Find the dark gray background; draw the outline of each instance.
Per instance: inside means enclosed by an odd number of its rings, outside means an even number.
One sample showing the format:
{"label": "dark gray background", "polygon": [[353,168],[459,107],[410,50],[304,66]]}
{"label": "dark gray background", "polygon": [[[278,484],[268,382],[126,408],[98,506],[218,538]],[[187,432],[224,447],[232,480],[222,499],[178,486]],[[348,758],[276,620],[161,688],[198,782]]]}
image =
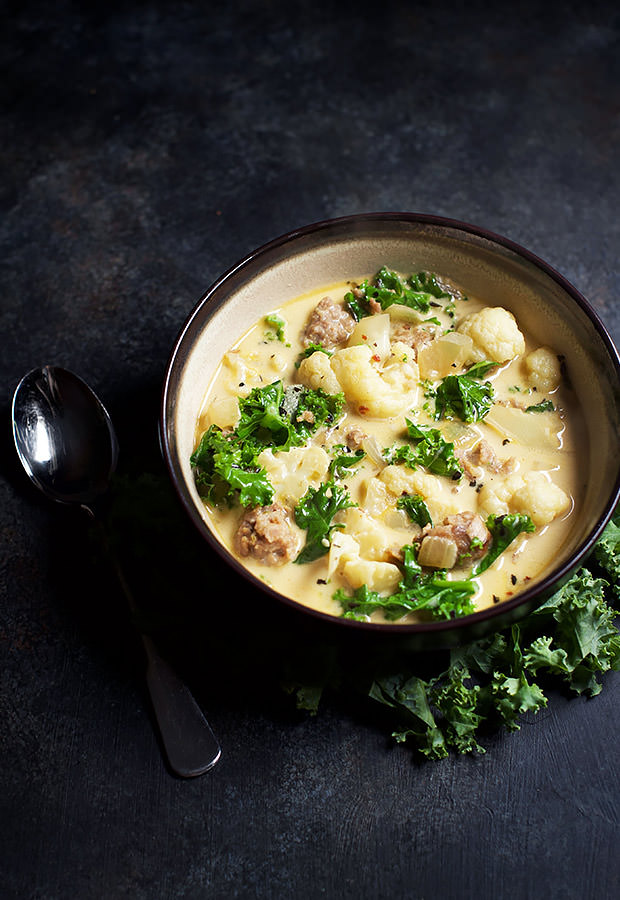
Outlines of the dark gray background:
{"label": "dark gray background", "polygon": [[384,721],[353,695],[329,696],[317,719],[298,714],[276,684],[284,643],[305,639],[270,609],[264,627],[260,601],[226,578],[170,512],[145,528],[120,515],[130,567],[145,608],[206,709],[225,750],[214,772],[191,783],[174,779],[163,765],[142,685],[140,657],[121,597],[79,513],[51,506],[37,496],[16,464],[9,431],[9,400],[20,376],[36,364],[59,363],[86,377],[107,404],[122,442],[120,474],[135,508],[143,509],[145,486],[130,492],[145,470],[162,490],[156,427],[159,394],[168,353],[189,309],[213,280],[247,252],[288,230],[324,218],[366,211],[405,210],[458,218],[507,236],[546,259],[588,297],[618,342],[620,309],[617,301],[620,191],[620,17],[615,3],[465,4],[280,2],[79,4],[62,2],[2,4],[1,38],[0,397],[3,427],[0,509],[0,895],[13,898],[324,897],[377,898],[603,898],[619,896],[618,800],[620,680],[611,674],[600,697],[591,701],[551,693],[550,706],[512,735],[489,736],[486,756],[421,764],[406,747],[392,747]]}

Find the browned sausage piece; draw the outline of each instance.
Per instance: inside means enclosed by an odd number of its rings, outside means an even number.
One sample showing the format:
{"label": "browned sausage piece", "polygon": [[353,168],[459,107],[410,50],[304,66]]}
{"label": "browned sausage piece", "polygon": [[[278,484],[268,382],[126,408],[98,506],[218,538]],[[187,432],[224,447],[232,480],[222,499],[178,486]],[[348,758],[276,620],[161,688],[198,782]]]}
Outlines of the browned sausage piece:
{"label": "browned sausage piece", "polygon": [[367,436],[363,430],[357,426],[351,426],[345,433],[345,441],[348,448],[353,451],[356,451],[360,449],[364,440]]}
{"label": "browned sausage piece", "polygon": [[481,440],[475,447],[469,450],[462,451],[456,450],[455,454],[462,466],[467,477],[471,480],[475,480],[480,474],[480,466],[494,473],[509,474],[515,471],[516,463],[514,458],[500,460],[491,445],[485,440]]}
{"label": "browned sausage piece", "polygon": [[269,566],[281,565],[293,558],[297,549],[297,539],[292,529],[288,513],[285,507],[278,503],[267,506],[257,507],[245,511],[241,519],[235,538],[235,549],[241,557],[251,557]]}
{"label": "browned sausage piece", "polygon": [[320,344],[324,347],[330,349],[343,342],[349,337],[355,325],[353,317],[341,306],[326,296],[320,301],[311,314],[303,336],[303,345]]}
{"label": "browned sausage piece", "polygon": [[416,360],[418,352],[421,348],[429,345],[434,339],[434,334],[428,330],[418,326],[414,326],[409,323],[398,323],[392,328],[391,341],[405,343],[413,349]]}
{"label": "browned sausage piece", "polygon": [[429,529],[425,528],[424,537],[430,536],[443,537],[455,542],[457,549],[457,559],[465,557],[469,560],[474,560],[483,556],[487,551],[492,539],[491,534],[479,515],[470,511],[465,511],[445,517],[442,524]]}

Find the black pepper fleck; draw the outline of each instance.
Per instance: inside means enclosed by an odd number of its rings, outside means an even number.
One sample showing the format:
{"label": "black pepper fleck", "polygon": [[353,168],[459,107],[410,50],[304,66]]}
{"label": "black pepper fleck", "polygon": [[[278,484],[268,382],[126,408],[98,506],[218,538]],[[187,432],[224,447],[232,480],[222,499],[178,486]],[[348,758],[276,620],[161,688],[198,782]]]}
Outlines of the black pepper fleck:
{"label": "black pepper fleck", "polygon": [[500,602],[500,597],[494,594],[493,597],[493,603],[496,604]]}
{"label": "black pepper fleck", "polygon": [[515,574],[511,574],[511,581],[512,585],[516,585],[517,581],[517,577]]}

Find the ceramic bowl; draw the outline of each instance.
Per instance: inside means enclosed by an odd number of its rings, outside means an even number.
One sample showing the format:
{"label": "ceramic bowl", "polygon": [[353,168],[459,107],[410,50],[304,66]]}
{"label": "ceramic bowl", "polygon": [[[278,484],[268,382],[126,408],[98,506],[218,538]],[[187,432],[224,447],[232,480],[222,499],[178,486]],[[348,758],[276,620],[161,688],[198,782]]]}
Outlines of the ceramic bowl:
{"label": "ceramic bowl", "polygon": [[[600,320],[583,296],[557,272],[532,253],[509,240],[469,224],[432,216],[402,213],[381,213],[352,216],[316,223],[277,238],[241,260],[208,289],[188,317],[173,348],[166,371],[160,421],[162,449],[173,485],[188,515],[208,543],[245,579],[248,589],[259,589],[266,604],[270,597],[331,629],[343,629],[350,633],[406,635],[419,647],[449,646],[497,630],[529,613],[576,570],[591,550],[613,512],[620,493],[620,365],[617,351]],[[336,618],[305,607],[271,589],[247,571],[210,530],[189,462],[194,445],[195,425],[208,386],[224,353],[259,317],[303,293],[377,269],[383,264],[400,271],[428,270],[443,274],[467,292],[513,311],[521,324],[542,344],[549,343],[569,360],[572,380],[584,410],[589,441],[589,457],[583,477],[587,485],[583,509],[572,538],[545,577],[534,586],[492,608],[459,619],[419,624],[387,625]]]}

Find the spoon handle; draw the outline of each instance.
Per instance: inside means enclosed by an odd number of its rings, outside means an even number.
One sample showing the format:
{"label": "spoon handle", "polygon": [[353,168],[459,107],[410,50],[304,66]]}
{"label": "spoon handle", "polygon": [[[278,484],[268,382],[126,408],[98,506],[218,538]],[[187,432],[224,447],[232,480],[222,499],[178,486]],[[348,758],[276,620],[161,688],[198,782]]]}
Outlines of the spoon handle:
{"label": "spoon handle", "polygon": [[[172,668],[160,655],[152,639],[136,626],[140,634],[147,659],[146,681],[164,749],[170,767],[175,774],[186,778],[199,776],[212,768],[218,761],[221,755],[221,748],[210,726],[189,689]],[[97,524],[109,557],[133,615],[138,608],[116,555],[110,544],[105,529],[89,507],[84,507]]]}
{"label": "spoon handle", "polygon": [[170,766],[175,773],[183,777],[193,777],[203,774],[214,766],[220,758],[221,748],[201,710],[188,688],[172,668],[159,654],[150,638],[142,633],[142,640],[148,661],[146,679],[164,747]]}

